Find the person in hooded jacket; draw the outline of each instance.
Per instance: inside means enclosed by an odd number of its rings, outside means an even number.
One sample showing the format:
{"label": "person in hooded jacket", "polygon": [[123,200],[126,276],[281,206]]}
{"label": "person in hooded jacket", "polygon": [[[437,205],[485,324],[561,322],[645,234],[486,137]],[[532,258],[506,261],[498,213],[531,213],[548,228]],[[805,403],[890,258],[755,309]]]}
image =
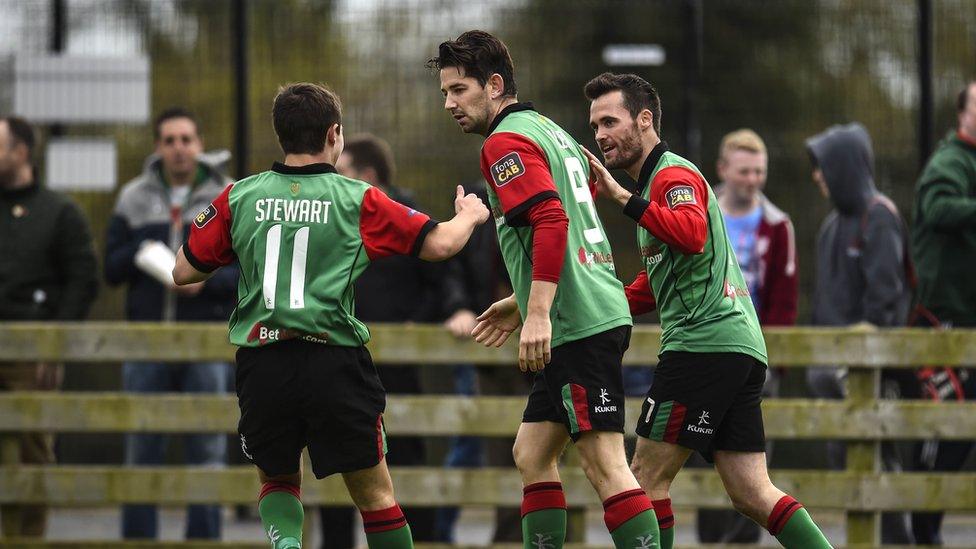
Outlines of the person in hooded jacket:
{"label": "person in hooded jacket", "polygon": [[[821,225],[816,244],[815,290],[812,305],[812,324],[818,326],[872,325],[878,327],[905,326],[912,298],[909,278],[910,266],[906,226],[898,210],[889,198],[877,190],[874,180],[874,155],[869,134],[859,122],[843,126],[834,126],[807,140],[806,144],[813,166],[813,178],[822,193],[835,207]],[[806,380],[813,397],[843,399],[846,370],[838,368],[809,368]],[[908,527],[907,514],[886,512],[882,517],[882,542],[886,544],[908,544],[912,542]],[[883,373],[883,393],[888,398],[901,396],[915,384],[896,371]],[[902,470],[898,449],[891,443],[881,445],[885,470]],[[845,448],[842,442],[828,442],[828,462],[833,469],[844,468]]]}
{"label": "person in hooded jacket", "polygon": [[[105,264],[105,277],[110,285],[127,284],[126,319],[138,321],[226,321],[236,304],[239,269],[236,263],[224,268],[206,282],[177,287],[173,282],[162,283],[136,260],[147,244],[175,252],[186,239],[190,225],[232,181],[218,169],[227,156],[203,154],[203,143],[194,114],[179,107],[163,111],[155,121],[156,151],[146,162],[144,172],[121,188],[107,232]],[[229,385],[228,364],[219,362],[163,363],[159,362],[125,362],[122,374],[124,391],[140,393],[159,392],[225,393]],[[225,463],[228,439],[222,434],[192,434],[185,436],[183,448],[187,463],[216,465]],[[126,434],[125,459],[126,465],[158,465],[164,463],[166,439],[162,434]],[[122,517],[123,538],[157,538],[158,516],[155,505],[124,505]],[[190,505],[186,528],[186,538],[219,539],[221,527],[220,507],[215,505]]]}

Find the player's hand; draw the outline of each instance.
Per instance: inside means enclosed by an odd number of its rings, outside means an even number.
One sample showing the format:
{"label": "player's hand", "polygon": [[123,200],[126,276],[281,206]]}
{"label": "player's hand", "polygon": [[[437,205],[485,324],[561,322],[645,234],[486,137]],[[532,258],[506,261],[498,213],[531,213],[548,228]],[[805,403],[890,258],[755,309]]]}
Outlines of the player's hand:
{"label": "player's hand", "polygon": [[584,147],[579,146],[587,158],[589,163],[593,180],[599,193],[609,197],[613,199],[622,205],[626,205],[633,194],[619,184],[602,163],[596,156]]}
{"label": "player's hand", "polygon": [[475,220],[477,225],[483,224],[489,218],[489,211],[482,200],[478,196],[473,193],[465,195],[463,186],[458,185],[456,190],[455,209],[456,215],[471,215]]}
{"label": "player's hand", "polygon": [[521,320],[517,304],[514,295],[494,303],[476,319],[478,323],[470,332],[476,342],[481,343],[487,347],[501,347],[513,331],[519,327]]}
{"label": "player's hand", "polygon": [[450,316],[444,323],[444,327],[456,338],[464,338],[471,334],[477,323],[477,317],[472,311],[465,309],[460,309]]}
{"label": "player's hand", "polygon": [[519,366],[521,371],[528,371],[537,372],[543,370],[551,359],[551,322],[549,316],[540,314],[536,315],[529,314],[526,319],[520,335],[519,354]]}

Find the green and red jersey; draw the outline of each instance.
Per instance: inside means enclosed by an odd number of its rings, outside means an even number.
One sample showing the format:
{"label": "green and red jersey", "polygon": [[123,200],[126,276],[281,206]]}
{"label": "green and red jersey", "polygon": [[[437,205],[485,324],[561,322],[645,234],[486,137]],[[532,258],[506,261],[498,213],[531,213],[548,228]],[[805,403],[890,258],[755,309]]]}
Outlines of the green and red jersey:
{"label": "green and red jersey", "polygon": [[209,272],[238,258],[241,270],[238,304],[230,319],[230,341],[237,346],[256,346],[299,337],[315,342],[341,346],[362,346],[369,341],[369,329],[354,316],[354,282],[372,260],[392,255],[418,254],[429,231],[437,224],[426,215],[395,202],[375,186],[338,175],[330,164],[315,164],[297,167],[276,163],[271,170],[247,178],[227,187],[217,199],[195,219],[183,251],[189,261],[198,271]]}
{"label": "green and red jersey", "polygon": [[551,120],[535,111],[530,103],[517,103],[507,107],[495,118],[481,152],[481,168],[488,185],[488,196],[497,229],[500,248],[524,319],[532,280],[558,282],[557,292],[550,312],[553,347],[632,323],[622,285],[616,277],[610,245],[593,203],[592,189],[589,184],[589,166],[576,141]]}
{"label": "green and red jersey", "polygon": [[658,308],[663,332],[661,351],[678,351],[703,353],[732,352],[747,354],[767,363],[766,346],[749,292],[731,246],[717,201],[705,179],[693,163],[667,150],[667,145],[662,141],[653,150],[643,164],[638,180],[637,192],[625,207],[625,213],[638,222],[638,246],[645,268],[626,290],[632,313],[639,314]]}

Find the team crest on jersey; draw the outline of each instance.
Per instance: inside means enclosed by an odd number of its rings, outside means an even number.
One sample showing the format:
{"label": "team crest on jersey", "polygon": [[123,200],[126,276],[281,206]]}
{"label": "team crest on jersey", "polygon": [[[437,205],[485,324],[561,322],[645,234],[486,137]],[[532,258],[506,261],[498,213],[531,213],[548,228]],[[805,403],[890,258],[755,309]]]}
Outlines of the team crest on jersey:
{"label": "team crest on jersey", "polygon": [[694,189],[693,187],[686,185],[680,185],[667,190],[666,199],[668,207],[672,209],[680,205],[687,204],[696,204],[696,199]]}
{"label": "team crest on jersey", "polygon": [[290,187],[290,191],[292,195],[298,195],[298,194],[300,190],[300,184],[296,182],[293,182]]}
{"label": "team crest on jersey", "polygon": [[217,211],[212,202],[208,207],[197,215],[194,220],[194,224],[198,229],[202,229],[211,220],[216,217]]}
{"label": "team crest on jersey", "polygon": [[491,166],[489,170],[496,187],[502,187],[525,173],[524,165],[518,153],[514,151],[504,156]]}

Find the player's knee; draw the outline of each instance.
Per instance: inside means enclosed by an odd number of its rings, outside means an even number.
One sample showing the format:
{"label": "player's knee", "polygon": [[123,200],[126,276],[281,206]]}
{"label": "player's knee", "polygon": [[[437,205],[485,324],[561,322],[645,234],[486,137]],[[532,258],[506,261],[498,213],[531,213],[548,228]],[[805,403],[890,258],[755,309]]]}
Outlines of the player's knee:
{"label": "player's knee", "polygon": [[524,475],[537,473],[548,470],[556,466],[555,460],[551,457],[542,452],[535,446],[518,441],[513,446],[513,457],[516,467]]}
{"label": "player's knee", "polygon": [[646,456],[639,453],[635,453],[630,465],[631,470],[641,486],[646,490],[662,490],[667,491],[670,487],[671,479],[659,462],[655,462]]}

